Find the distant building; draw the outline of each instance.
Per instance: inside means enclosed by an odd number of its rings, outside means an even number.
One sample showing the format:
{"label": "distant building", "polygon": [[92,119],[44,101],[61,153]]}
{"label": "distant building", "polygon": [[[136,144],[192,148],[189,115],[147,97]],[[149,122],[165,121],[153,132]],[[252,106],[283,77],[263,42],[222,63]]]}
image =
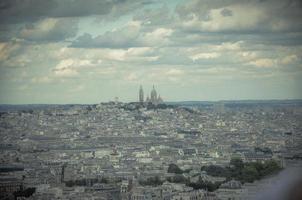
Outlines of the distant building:
{"label": "distant building", "polygon": [[150,100],[147,96],[146,102],[148,103],[151,103],[156,105],[162,103],[163,103],[163,101],[160,95],[158,95],[156,90],[155,89],[154,85],[153,84],[153,88],[150,94]]}
{"label": "distant building", "polygon": [[6,177],[2,178],[1,176],[0,183],[0,199],[9,199],[11,198],[7,198],[13,193],[19,191],[22,189],[22,181],[18,179],[14,178]]}
{"label": "distant building", "polygon": [[225,111],[225,109],[224,102],[220,101],[216,103],[213,105],[214,112],[219,113],[224,113]]}
{"label": "distant building", "polygon": [[144,94],[142,86],[140,86],[139,93],[139,102],[142,103],[144,102]]}
{"label": "distant building", "polygon": [[157,105],[163,103],[163,100],[160,95],[158,95],[156,90],[155,89],[154,85],[153,84],[153,88],[150,94],[150,97],[148,94],[145,101],[144,100],[144,92],[142,86],[140,86],[139,93],[139,103],[143,104],[144,102],[149,103],[153,103],[151,104]]}
{"label": "distant building", "polygon": [[272,159],[272,155],[270,154],[266,154],[259,152],[255,153],[253,152],[248,152],[244,153],[244,161],[249,162],[263,162],[267,160],[271,160]]}

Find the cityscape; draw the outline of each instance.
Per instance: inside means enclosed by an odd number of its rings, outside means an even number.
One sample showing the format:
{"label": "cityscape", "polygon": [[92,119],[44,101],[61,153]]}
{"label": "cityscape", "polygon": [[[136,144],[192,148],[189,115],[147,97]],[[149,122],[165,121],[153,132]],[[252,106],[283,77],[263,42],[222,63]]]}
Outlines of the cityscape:
{"label": "cityscape", "polygon": [[302,200],[302,0],[0,0],[0,200]]}
{"label": "cityscape", "polygon": [[2,106],[0,125],[1,129],[1,178],[0,183],[1,199],[125,199],[123,200],[158,199],[176,200],[188,199],[254,199],[272,184],[283,180],[276,174],[290,169],[291,173],[297,170],[296,178],[301,169],[302,143],[301,129],[302,125],[302,100],[266,101],[194,102],[164,103],[153,86],[150,97],[145,100],[142,86],[140,86],[137,102],[127,103],[115,101],[90,105],[50,105],[14,107]]}

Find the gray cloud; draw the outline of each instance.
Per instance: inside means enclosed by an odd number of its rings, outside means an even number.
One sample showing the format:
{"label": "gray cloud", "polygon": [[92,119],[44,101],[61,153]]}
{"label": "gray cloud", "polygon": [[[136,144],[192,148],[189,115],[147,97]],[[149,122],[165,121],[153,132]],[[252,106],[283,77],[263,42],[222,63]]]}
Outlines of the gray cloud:
{"label": "gray cloud", "polygon": [[137,21],[141,21],[145,26],[168,26],[172,24],[173,24],[174,20],[175,20],[173,14],[172,14],[167,6],[164,6],[158,9],[145,9],[142,11],[136,14],[133,18],[133,20]]}
{"label": "gray cloud", "polygon": [[[94,16],[99,20],[108,20],[106,21],[114,20],[145,5],[154,3],[149,0],[138,1],[140,0],[107,0],[105,1],[93,0],[16,0],[0,0],[0,41],[8,41],[14,38],[19,38],[31,41],[40,42],[49,41],[47,42],[55,41],[55,42],[75,36],[77,32],[77,22],[81,17]],[[47,27],[44,29],[48,22],[52,23],[55,20],[57,20],[53,27]],[[39,27],[44,23],[43,30]]]}
{"label": "gray cloud", "polygon": [[1,24],[12,23],[17,23],[27,21],[31,21],[36,20],[43,16],[44,17],[49,16],[51,11],[57,7],[57,3],[53,0],[46,1],[34,0],[25,0],[21,1],[15,0],[2,0],[0,6],[0,22]]}
{"label": "gray cloud", "polygon": [[33,24],[28,24],[23,27],[18,34],[18,37],[29,41],[40,42],[46,41],[47,42],[55,42],[60,41],[76,36],[76,35],[78,28],[78,21],[74,19],[70,18],[47,18]]}
{"label": "gray cloud", "polygon": [[17,23],[38,20],[42,18],[51,17],[76,17],[96,15],[107,15],[111,13],[115,16],[120,16],[137,8],[140,7],[146,3],[153,3],[146,0],[145,1],[129,0],[110,0],[106,1],[94,0],[24,0],[20,1],[16,0],[2,0],[0,3],[0,24],[11,23]]}
{"label": "gray cloud", "polygon": [[257,32],[282,32],[301,31],[302,27],[301,18],[302,20],[302,3],[298,0],[285,0],[250,1],[246,0],[241,1],[229,0],[223,1],[195,0],[185,2],[177,7],[177,13],[181,21],[182,27],[185,30],[189,31],[212,32],[227,32],[231,33],[238,32],[246,33]]}

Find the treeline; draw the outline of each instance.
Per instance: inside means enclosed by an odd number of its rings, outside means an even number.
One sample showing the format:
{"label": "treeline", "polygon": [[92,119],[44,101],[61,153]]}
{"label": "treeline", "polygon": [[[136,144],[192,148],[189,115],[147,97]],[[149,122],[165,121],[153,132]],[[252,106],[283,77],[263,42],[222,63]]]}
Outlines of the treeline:
{"label": "treeline", "polygon": [[[185,173],[189,173],[191,169],[183,170],[180,168],[175,164],[170,164],[168,168],[168,173],[173,173],[176,175],[169,177],[168,178],[167,176],[166,181],[173,183],[180,183],[193,188],[197,190],[198,189],[202,189],[210,191],[214,191],[215,190],[219,187],[221,183],[214,183],[206,181],[203,181],[200,177],[197,182],[191,182],[190,178],[183,175]],[[153,186],[157,186],[162,185],[164,181],[162,180],[157,176],[153,177],[150,177],[145,180],[140,180],[139,183],[144,186],[148,185]]]}
{"label": "treeline", "polygon": [[[190,178],[186,178],[183,174],[175,174],[175,176],[166,178],[166,181],[173,183],[180,183],[193,188],[197,190],[198,189],[202,189],[210,191],[211,191],[217,190],[221,183],[214,183],[206,181],[203,181],[200,177],[199,180],[196,182],[192,182],[191,183]],[[153,177],[150,177],[145,180],[139,180],[139,184],[143,186],[157,186],[162,185],[164,181],[162,180],[157,176]]]}
{"label": "treeline", "polygon": [[249,182],[253,182],[262,178],[276,173],[280,171],[282,168],[278,162],[274,160],[269,160],[262,163],[260,162],[250,162],[244,163],[241,159],[237,158],[233,158],[230,162],[230,166],[226,167],[216,166],[218,165],[202,166],[201,169],[202,171],[206,171],[208,175],[219,177],[226,177],[227,179],[228,180],[233,179],[243,182],[241,183]]}
{"label": "treeline", "polygon": [[[274,174],[278,172],[282,169],[280,165],[277,161],[273,160],[269,160],[262,163],[260,162],[251,162],[243,163],[242,159],[236,158],[232,158],[228,167],[222,167],[217,165],[203,166],[201,167],[201,171],[206,171],[208,175],[219,177],[225,177],[227,181],[234,179],[239,181],[242,183],[255,181],[267,176]],[[170,164],[167,171],[169,173],[174,173],[175,175],[171,177],[166,178],[166,181],[174,183],[181,183],[194,188],[195,189],[202,189],[206,190],[211,191],[218,189],[222,182],[215,182],[215,183],[203,180],[200,176],[197,182],[191,182],[189,177],[184,176],[184,174],[190,172],[190,170],[183,170],[175,164]],[[163,181],[158,177],[151,177],[146,180],[139,183],[142,185],[150,185],[155,186],[162,185]]]}
{"label": "treeline", "polygon": [[221,183],[219,182],[212,183],[212,182],[202,180],[200,176],[197,182],[192,182],[189,177],[186,177],[182,174],[187,173],[188,173],[192,170],[189,169],[185,170],[183,170],[177,166],[178,165],[171,163],[168,168],[168,173],[174,173],[175,175],[166,179],[168,182],[175,183],[180,183],[193,188],[197,190],[198,189],[202,189],[210,191],[212,191],[217,190]]}

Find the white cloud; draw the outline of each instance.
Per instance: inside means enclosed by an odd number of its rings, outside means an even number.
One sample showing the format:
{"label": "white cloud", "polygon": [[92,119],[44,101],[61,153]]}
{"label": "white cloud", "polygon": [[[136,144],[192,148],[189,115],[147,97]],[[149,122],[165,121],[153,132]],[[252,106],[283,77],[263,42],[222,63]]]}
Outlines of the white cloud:
{"label": "white cloud", "polygon": [[287,56],[281,59],[281,63],[285,65],[290,64],[291,64],[297,61],[298,59],[297,55],[291,55]]}
{"label": "white cloud", "polygon": [[170,69],[164,73],[169,76],[177,76],[185,74],[184,73],[184,71],[180,69]]}
{"label": "white cloud", "polygon": [[149,33],[146,33],[146,37],[149,38],[149,37],[154,38],[158,40],[159,40],[166,37],[170,36],[173,32],[173,30],[172,29],[162,28],[158,28],[153,31]]}
{"label": "white cloud", "polygon": [[210,46],[213,50],[218,51],[224,51],[229,50],[236,51],[241,49],[241,46],[245,43],[242,41],[238,41],[236,42],[223,42],[222,44],[218,45],[212,45]]}
{"label": "white cloud", "polygon": [[73,77],[79,74],[75,69],[68,68],[64,68],[62,69],[55,69],[54,72],[55,75],[61,77]]}
{"label": "white cloud", "polygon": [[276,63],[274,59],[264,58],[260,58],[262,59],[258,59],[254,61],[249,62],[249,64],[259,67],[271,67],[275,65]]}
{"label": "white cloud", "polygon": [[99,60],[95,61],[90,60],[74,59],[66,59],[61,61],[60,61],[53,70],[56,76],[68,77],[75,76],[79,74],[78,71],[81,68],[89,67],[93,67],[100,64],[103,61]]}
{"label": "white cloud", "polygon": [[245,51],[241,52],[238,52],[238,56],[239,56],[244,60],[252,60],[256,59],[257,55],[257,53],[253,51]]}
{"label": "white cloud", "polygon": [[194,61],[202,59],[211,59],[219,57],[221,55],[218,53],[215,52],[211,53],[202,53],[196,54],[192,56],[189,57]]}

